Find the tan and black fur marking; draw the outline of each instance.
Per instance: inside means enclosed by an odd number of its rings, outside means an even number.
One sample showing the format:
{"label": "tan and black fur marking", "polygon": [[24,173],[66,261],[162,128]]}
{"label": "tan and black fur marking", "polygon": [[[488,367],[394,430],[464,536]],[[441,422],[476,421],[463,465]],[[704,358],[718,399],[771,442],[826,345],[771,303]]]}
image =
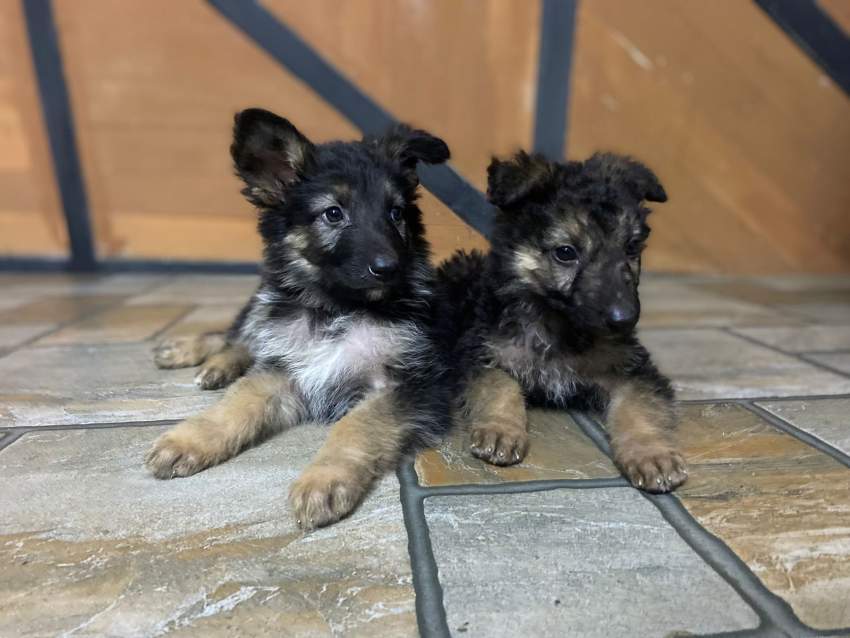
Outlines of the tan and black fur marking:
{"label": "tan and black fur marking", "polygon": [[252,374],[242,378],[228,388],[220,402],[201,413],[185,420],[158,438],[149,452],[145,462],[157,478],[164,479],[189,476],[231,458],[243,449],[265,437],[303,421],[306,415],[306,408],[286,375],[275,371]]}
{"label": "tan and black fur marking", "polygon": [[208,333],[203,335],[165,339],[154,348],[154,361],[159,368],[168,369],[201,366],[194,380],[201,389],[210,390],[226,387],[245,373],[253,363],[253,358],[248,348],[237,342],[228,340],[225,333]]}
{"label": "tan and black fur marking", "polygon": [[297,522],[306,528],[329,524],[349,514],[377,479],[417,446],[435,443],[450,425],[449,409],[451,377],[445,354],[434,341],[434,277],[417,201],[416,163],[441,163],[450,156],[444,141],[400,124],[381,137],[369,136],[358,142],[313,144],[287,121],[267,111],[252,108],[237,115],[231,152],[247,198],[258,207],[264,248],[260,285],[226,335],[214,334],[168,342],[156,348],[155,359],[160,368],[204,364],[197,378],[201,387],[219,387],[234,381],[219,403],[159,437],[145,459],[154,476],[164,479],[189,475],[226,460],[268,436],[305,421],[332,423],[327,441],[305,472],[292,486],[289,501]]}
{"label": "tan and black fur marking", "polygon": [[[488,442],[482,455],[480,441],[500,441],[504,435],[503,415],[507,415],[513,432],[525,426],[525,403],[587,409],[599,413],[605,420],[617,466],[636,487],[655,492],[666,492],[686,481],[686,465],[676,446],[672,389],[634,333],[640,309],[637,291],[640,274],[640,258],[648,233],[646,201],[664,202],[667,197],[656,176],[642,164],[622,156],[600,153],[583,162],[556,163],[520,152],[508,161],[493,160],[489,168],[488,196],[499,208],[489,255],[459,253],[438,269],[444,341],[454,344],[454,355],[467,374],[467,401],[482,404],[471,411],[480,415],[472,430],[471,449],[474,455],[499,463],[487,450],[499,448]],[[512,379],[515,387],[492,381],[493,370],[502,371]],[[521,455],[507,457],[510,462],[520,461]]]}
{"label": "tan and black fur marking", "polygon": [[290,504],[299,525],[310,527],[322,526],[339,519],[350,511],[362,500],[373,481],[396,466],[406,443],[406,431],[398,425],[405,415],[398,410],[390,392],[379,391],[368,395],[332,426],[327,439],[315,458],[291,488],[289,498]]}
{"label": "tan and black fur marking", "polygon": [[198,336],[182,337],[167,339],[157,345],[154,349],[154,361],[158,368],[168,369],[199,366],[211,356],[224,350],[228,345],[225,333],[207,333]]}
{"label": "tan and black fur marking", "polygon": [[528,427],[524,397],[521,388],[514,378],[500,368],[486,368],[471,378],[463,394],[459,418],[469,431],[470,451],[475,456],[496,465],[510,465],[518,462],[525,456],[528,446]]}

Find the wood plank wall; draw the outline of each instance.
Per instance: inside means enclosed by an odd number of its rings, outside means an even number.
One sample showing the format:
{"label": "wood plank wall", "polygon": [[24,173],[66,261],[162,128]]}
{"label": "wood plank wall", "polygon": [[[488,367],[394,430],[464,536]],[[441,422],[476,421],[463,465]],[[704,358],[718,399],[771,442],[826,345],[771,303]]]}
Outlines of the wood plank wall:
{"label": "wood plank wall", "polygon": [[[646,267],[657,270],[701,272],[850,272],[850,169],[850,101],[752,2],[741,0],[710,2],[587,0],[579,3],[569,112],[568,156],[581,159],[600,147],[630,153],[647,161],[662,177],[672,200],[657,209]],[[226,155],[233,111],[258,104],[285,114],[315,140],[360,136],[348,121],[267,56],[202,0],[53,0],[91,209],[97,253],[104,258],[254,260],[259,250],[253,211],[241,198]],[[432,130],[450,142],[455,168],[482,190],[489,156],[531,145],[541,9],[539,0],[312,0],[266,0],[262,3],[365,91],[398,118]],[[67,241],[39,107],[20,3],[0,2],[0,255],[59,255],[67,252]],[[461,247],[484,247],[486,242],[428,193],[422,198],[430,235],[438,259]],[[841,0],[821,0],[841,25],[849,16]]]}
{"label": "wood plank wall", "polygon": [[657,207],[647,268],[707,272],[775,272],[790,271],[847,272],[850,268],[850,189],[850,101],[754,3],[731,0],[704,2],[594,0],[580,4],[569,130],[569,155],[581,157],[600,147],[636,154],[657,170],[670,194],[670,203]]}
{"label": "wood plank wall", "polygon": [[20,3],[5,1],[0,3],[0,255],[39,255],[58,257],[67,253],[67,235],[61,211],[50,158],[48,144],[41,115],[29,48]]}

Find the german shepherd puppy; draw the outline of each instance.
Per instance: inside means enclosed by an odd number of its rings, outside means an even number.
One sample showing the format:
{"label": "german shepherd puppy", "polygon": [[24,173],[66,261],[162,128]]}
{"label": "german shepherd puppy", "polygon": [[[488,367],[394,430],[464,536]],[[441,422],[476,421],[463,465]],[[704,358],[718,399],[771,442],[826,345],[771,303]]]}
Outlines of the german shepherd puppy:
{"label": "german shepherd puppy", "polygon": [[647,167],[626,157],[600,153],[583,162],[556,163],[521,151],[508,161],[493,160],[488,169],[488,197],[499,208],[489,255],[459,253],[437,271],[443,306],[442,337],[455,344],[455,357],[467,371],[466,409],[471,423],[470,442],[472,454],[496,465],[519,463],[528,448],[525,402],[596,410],[605,416],[616,464],[634,486],[653,492],[669,492],[687,479],[686,465],[674,442],[673,392],[668,380],[660,374],[634,333],[640,310],[638,291],[642,250],[648,235],[646,202],[665,202],[667,197],[658,179]]}
{"label": "german shepherd puppy", "polygon": [[159,479],[188,476],[226,460],[266,436],[304,421],[334,422],[324,446],[290,490],[289,501],[299,525],[308,528],[330,524],[351,512],[377,477],[394,466],[405,449],[435,441],[449,425],[447,366],[432,338],[434,278],[417,201],[417,162],[442,163],[450,157],[445,142],[427,133],[400,124],[382,136],[355,142],[312,143],[289,122],[265,110],[249,109],[236,115],[231,153],[247,199],[259,209],[259,228],[264,244],[260,286],[226,335],[210,335],[164,344],[154,354],[159,367],[184,367],[208,361],[200,382],[208,387],[233,381],[249,368],[247,375],[235,382],[216,406],[177,425],[154,443],[146,458],[147,467]]}

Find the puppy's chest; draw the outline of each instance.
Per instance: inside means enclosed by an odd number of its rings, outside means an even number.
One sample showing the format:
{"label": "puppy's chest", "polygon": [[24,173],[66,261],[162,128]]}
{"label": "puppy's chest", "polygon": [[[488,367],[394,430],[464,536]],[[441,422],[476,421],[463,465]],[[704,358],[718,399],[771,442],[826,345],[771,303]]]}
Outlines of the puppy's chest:
{"label": "puppy's chest", "polygon": [[526,393],[542,393],[550,400],[562,399],[575,394],[577,385],[581,380],[580,363],[568,353],[561,352],[544,337],[532,330],[505,333],[493,336],[487,343],[491,364],[506,370],[519,381]]}
{"label": "puppy's chest", "polygon": [[419,335],[415,325],[408,322],[382,323],[357,315],[346,315],[319,320],[306,312],[284,318],[263,320],[252,336],[254,355],[265,364],[283,368],[306,395],[313,395],[333,392],[377,389],[393,384],[387,368],[399,363],[407,351],[415,348]]}

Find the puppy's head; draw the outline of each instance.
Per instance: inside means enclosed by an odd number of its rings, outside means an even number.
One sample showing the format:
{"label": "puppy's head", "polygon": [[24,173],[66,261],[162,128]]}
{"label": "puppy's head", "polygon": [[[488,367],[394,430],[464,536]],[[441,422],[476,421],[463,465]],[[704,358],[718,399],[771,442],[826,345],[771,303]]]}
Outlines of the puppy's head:
{"label": "puppy's head", "polygon": [[627,157],[613,154],[596,154],[584,162],[554,163],[540,156],[521,152],[505,162],[494,158],[488,169],[488,197],[500,210],[494,234],[493,251],[499,261],[509,289],[538,297],[567,314],[574,323],[596,332],[630,332],[638,321],[640,308],[637,290],[642,252],[650,230],[646,222],[649,211],[644,202],[664,202],[667,196],[657,177],[644,165]]}
{"label": "puppy's head", "polygon": [[445,142],[425,132],[399,124],[382,136],[370,136],[356,142],[312,143],[288,121],[262,109],[248,109],[236,115],[231,153],[238,173],[246,185],[242,192],[261,212],[259,229],[263,238],[265,269],[281,286],[318,291],[354,302],[376,302],[416,290],[416,280],[427,269],[428,249],[421,220],[421,213],[416,204],[418,180],[416,162],[441,163],[450,157]]}

